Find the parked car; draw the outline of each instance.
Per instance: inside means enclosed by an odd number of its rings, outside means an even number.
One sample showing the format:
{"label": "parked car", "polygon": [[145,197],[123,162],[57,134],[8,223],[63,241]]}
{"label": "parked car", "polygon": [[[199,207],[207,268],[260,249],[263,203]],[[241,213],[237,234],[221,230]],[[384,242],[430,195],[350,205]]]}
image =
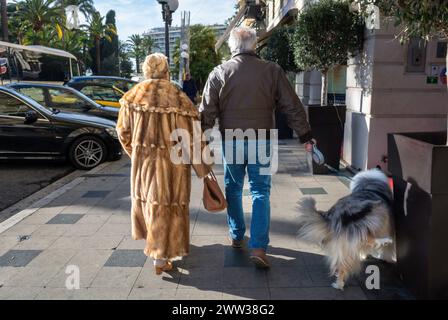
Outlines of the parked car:
{"label": "parked car", "polygon": [[81,92],[101,105],[118,108],[120,107],[119,101],[124,94],[139,82],[128,79],[117,77],[95,76],[85,76],[81,77],[75,77],[65,84]]}
{"label": "parked car", "polygon": [[122,151],[115,128],[115,122],[107,119],[80,113],[69,112],[43,106],[34,100],[10,88],[0,86],[0,159],[68,159],[77,168],[87,170],[95,167],[106,160],[117,160],[122,156]]}
{"label": "parked car", "polygon": [[48,108],[57,109],[61,111],[75,112],[102,117],[115,121],[117,120],[119,111],[117,108],[102,106],[75,89],[58,85],[30,83],[14,83],[7,86],[31,98],[42,105]]}

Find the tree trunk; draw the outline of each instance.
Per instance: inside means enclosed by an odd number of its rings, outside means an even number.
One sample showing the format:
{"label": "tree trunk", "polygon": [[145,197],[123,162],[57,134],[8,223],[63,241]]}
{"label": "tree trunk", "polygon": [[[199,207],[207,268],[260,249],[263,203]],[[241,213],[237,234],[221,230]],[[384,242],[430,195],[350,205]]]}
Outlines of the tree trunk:
{"label": "tree trunk", "polygon": [[8,25],[7,6],[7,0],[1,0],[1,14],[2,32],[2,37],[4,41],[8,41],[9,40],[8,33],[9,35]]}
{"label": "tree trunk", "polygon": [[[446,68],[447,68],[446,72],[447,80],[448,80],[448,49],[447,47],[446,63]],[[448,113],[447,116],[447,140],[446,144],[448,147]],[[447,90],[448,88],[448,81],[447,82]]]}
{"label": "tree trunk", "polygon": [[321,99],[321,106],[327,106],[328,104],[328,69],[326,69],[322,71],[322,82]]}
{"label": "tree trunk", "polygon": [[137,56],[136,58],[136,70],[137,76],[140,72],[140,60]]}
{"label": "tree trunk", "polygon": [[97,74],[98,76],[101,72],[101,57],[100,42],[100,38],[98,37],[95,38],[96,57]]}

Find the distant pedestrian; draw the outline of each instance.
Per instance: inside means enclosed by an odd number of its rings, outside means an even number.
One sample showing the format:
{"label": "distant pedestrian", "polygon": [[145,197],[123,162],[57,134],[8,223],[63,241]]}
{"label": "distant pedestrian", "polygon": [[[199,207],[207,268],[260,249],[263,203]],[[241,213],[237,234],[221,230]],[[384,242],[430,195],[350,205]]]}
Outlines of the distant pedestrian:
{"label": "distant pedestrian", "polygon": [[193,103],[194,104],[196,104],[196,99],[198,91],[196,84],[194,80],[189,73],[187,73],[183,82],[183,90]]}
{"label": "distant pedestrian", "polygon": [[[154,259],[155,272],[159,274],[172,269],[171,259],[187,255],[189,251],[189,206],[191,186],[191,166],[184,164],[174,164],[171,160],[172,142],[170,138],[171,133],[177,129],[184,129],[194,138],[193,132],[194,122],[199,120],[199,114],[197,109],[183,92],[169,81],[169,69],[167,58],[162,54],[157,53],[147,56],[143,68],[146,81],[138,84],[125,94],[121,100],[121,107],[117,124],[117,130],[120,141],[126,153],[131,157],[132,163],[131,173],[132,221],[132,236],[134,240],[146,239],[145,254]],[[198,177],[205,177],[210,171],[210,167],[202,163],[192,165]]]}
{"label": "distant pedestrian", "polygon": [[[290,84],[283,69],[276,63],[264,61],[255,54],[255,47],[257,42],[255,29],[240,26],[231,32],[229,45],[233,55],[230,60],[215,68],[211,73],[206,84],[200,109],[203,131],[212,128],[215,124],[215,119],[219,118],[219,128],[223,136],[224,172],[225,189],[228,206],[228,221],[231,244],[234,248],[242,248],[246,228],[242,200],[244,181],[247,170],[252,198],[252,216],[249,246],[251,250],[250,258],[258,267],[269,267],[266,251],[269,243],[271,175],[260,171],[270,166],[270,158],[268,163],[260,161],[260,151],[269,151],[272,158],[272,147],[269,136],[257,135],[252,139],[238,138],[234,139],[235,135],[227,140],[226,131],[234,132],[241,131],[265,132],[275,128],[273,111],[278,110],[286,115],[289,126],[295,130],[308,152],[312,151],[313,138],[303,106]],[[242,162],[234,162],[240,158]],[[252,163],[251,158],[257,160]],[[257,155],[253,154],[256,149]]]}

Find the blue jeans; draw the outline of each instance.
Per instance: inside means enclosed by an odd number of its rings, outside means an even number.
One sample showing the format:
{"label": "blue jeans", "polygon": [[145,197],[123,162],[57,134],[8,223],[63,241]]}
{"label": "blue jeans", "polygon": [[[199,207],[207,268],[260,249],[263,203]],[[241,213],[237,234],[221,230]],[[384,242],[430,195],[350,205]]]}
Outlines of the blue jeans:
{"label": "blue jeans", "polygon": [[270,166],[270,141],[263,140],[257,141],[247,141],[237,140],[235,141],[223,141],[224,169],[225,192],[228,205],[227,211],[228,217],[229,232],[232,239],[237,240],[243,240],[246,229],[242,200],[245,174],[247,169],[252,200],[252,214],[249,247],[252,249],[261,249],[266,250],[269,243],[270,213],[270,201],[271,175],[266,172]]}

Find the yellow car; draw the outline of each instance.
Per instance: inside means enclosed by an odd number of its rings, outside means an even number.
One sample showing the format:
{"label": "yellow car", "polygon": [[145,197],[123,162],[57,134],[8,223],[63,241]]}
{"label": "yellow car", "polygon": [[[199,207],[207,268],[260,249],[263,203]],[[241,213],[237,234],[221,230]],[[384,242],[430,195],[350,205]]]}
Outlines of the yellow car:
{"label": "yellow car", "polygon": [[84,77],[73,77],[66,85],[78,90],[96,102],[104,106],[120,108],[119,99],[138,82],[128,79],[116,77],[96,76],[88,76]]}

